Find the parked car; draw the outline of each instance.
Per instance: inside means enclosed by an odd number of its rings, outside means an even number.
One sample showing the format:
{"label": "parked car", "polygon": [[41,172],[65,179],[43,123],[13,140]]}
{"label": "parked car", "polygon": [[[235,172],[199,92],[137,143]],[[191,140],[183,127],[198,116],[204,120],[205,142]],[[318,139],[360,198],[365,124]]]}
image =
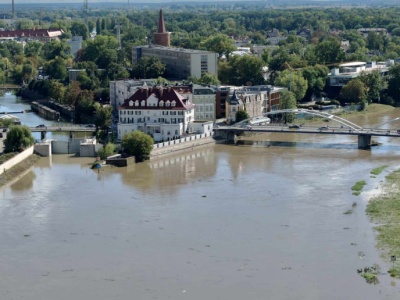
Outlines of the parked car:
{"label": "parked car", "polygon": [[328,130],[329,128],[329,126],[324,126],[317,128],[321,131],[324,130]]}
{"label": "parked car", "polygon": [[35,127],[37,128],[43,128],[47,126],[43,124],[42,124],[40,124]]}
{"label": "parked car", "polygon": [[289,129],[300,129],[301,128],[300,125],[299,125],[293,124],[295,125],[291,125],[290,124]]}
{"label": "parked car", "polygon": [[95,125],[93,124],[88,124],[84,127],[91,128],[95,128]]}
{"label": "parked car", "polygon": [[3,134],[4,133],[0,132],[0,138],[3,138]]}

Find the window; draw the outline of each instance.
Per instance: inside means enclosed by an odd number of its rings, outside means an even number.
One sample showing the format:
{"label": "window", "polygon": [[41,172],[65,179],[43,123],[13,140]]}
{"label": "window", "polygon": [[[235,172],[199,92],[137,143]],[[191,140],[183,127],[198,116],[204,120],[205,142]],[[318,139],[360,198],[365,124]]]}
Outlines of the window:
{"label": "window", "polygon": [[135,102],[135,106],[139,106],[139,101],[137,99]]}
{"label": "window", "polygon": [[162,100],[160,101],[159,102],[159,106],[162,107],[164,106],[164,101]]}
{"label": "window", "polygon": [[166,106],[169,107],[170,105],[170,101],[168,99],[166,102]]}
{"label": "window", "polygon": [[175,107],[176,105],[176,101],[172,101],[171,104],[172,107]]}
{"label": "window", "polygon": [[144,100],[141,101],[141,106],[146,106],[146,101]]}

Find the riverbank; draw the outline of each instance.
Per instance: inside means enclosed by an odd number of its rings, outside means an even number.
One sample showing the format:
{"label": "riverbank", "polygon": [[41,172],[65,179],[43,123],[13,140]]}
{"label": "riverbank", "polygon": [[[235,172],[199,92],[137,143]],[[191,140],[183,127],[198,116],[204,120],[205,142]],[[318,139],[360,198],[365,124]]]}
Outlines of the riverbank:
{"label": "riverbank", "polygon": [[13,180],[17,180],[23,176],[24,172],[36,163],[40,157],[39,155],[33,154],[21,162],[15,165],[0,175],[0,187],[5,185],[8,183],[12,182]]}
{"label": "riverbank", "polygon": [[[399,236],[400,228],[400,169],[394,171],[385,177],[385,182],[381,184],[379,195],[375,196],[370,199],[365,212],[370,216],[372,222],[376,224],[375,229],[377,233],[377,247],[382,253],[383,258],[388,261],[391,261],[393,256],[400,258],[400,234]],[[400,277],[400,268],[394,264],[395,268],[390,271],[393,277]]]}

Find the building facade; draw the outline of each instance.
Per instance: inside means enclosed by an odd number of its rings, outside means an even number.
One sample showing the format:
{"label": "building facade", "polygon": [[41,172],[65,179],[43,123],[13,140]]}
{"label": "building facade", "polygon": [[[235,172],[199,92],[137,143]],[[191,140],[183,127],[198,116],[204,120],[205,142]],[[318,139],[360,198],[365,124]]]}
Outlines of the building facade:
{"label": "building facade", "polygon": [[158,86],[148,87],[146,83],[131,96],[125,100],[123,104],[118,108],[119,115],[118,130],[118,138],[122,139],[125,134],[135,130],[139,130],[152,136],[155,142],[166,141],[179,138],[189,132],[189,124],[194,121],[194,105],[186,99],[185,99],[171,87],[164,87]]}
{"label": "building facade", "polygon": [[137,46],[133,48],[132,59],[132,64],[136,64],[140,59],[142,57],[158,57],[162,63],[166,65],[165,77],[171,80],[179,80],[186,79],[190,76],[200,78],[205,73],[209,73],[214,75],[218,75],[217,61],[218,63],[217,53],[208,51],[174,48],[152,45],[145,46]]}
{"label": "building facade", "polygon": [[58,40],[64,32],[62,29],[38,29],[32,28],[34,29],[26,29],[10,30],[0,31],[0,40],[12,40],[29,42],[30,41],[35,41],[48,42],[52,40]]}
{"label": "building facade", "polygon": [[126,80],[117,80],[109,82],[110,98],[110,104],[114,110],[117,110],[119,106],[123,104],[125,99],[127,99],[135,93],[138,88],[142,87],[145,82],[148,86],[152,86],[155,84],[152,79],[142,80],[124,79]]}
{"label": "building facade", "polygon": [[195,121],[216,121],[216,96],[215,92],[212,88],[198,85],[193,85],[193,103],[195,106]]}

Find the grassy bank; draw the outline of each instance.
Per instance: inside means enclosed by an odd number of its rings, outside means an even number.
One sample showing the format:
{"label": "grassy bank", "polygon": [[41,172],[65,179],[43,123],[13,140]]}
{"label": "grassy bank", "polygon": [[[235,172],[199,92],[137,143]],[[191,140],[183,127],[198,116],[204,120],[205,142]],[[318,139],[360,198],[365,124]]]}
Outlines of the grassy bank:
{"label": "grassy bank", "polygon": [[27,158],[23,161],[11,168],[7,170],[2,174],[0,176],[0,186],[2,186],[14,179],[21,174],[30,167],[36,163],[36,162],[40,157],[39,155],[33,154]]}
{"label": "grassy bank", "polygon": [[[377,246],[382,252],[384,259],[390,261],[392,256],[396,256],[400,259],[400,170],[396,170],[387,176],[385,182],[381,187],[382,191],[380,195],[371,199],[368,204],[366,210],[372,221],[377,224],[375,228],[378,234],[377,237]],[[394,269],[390,270],[390,273],[394,276],[399,277],[400,264],[397,262]]]}

